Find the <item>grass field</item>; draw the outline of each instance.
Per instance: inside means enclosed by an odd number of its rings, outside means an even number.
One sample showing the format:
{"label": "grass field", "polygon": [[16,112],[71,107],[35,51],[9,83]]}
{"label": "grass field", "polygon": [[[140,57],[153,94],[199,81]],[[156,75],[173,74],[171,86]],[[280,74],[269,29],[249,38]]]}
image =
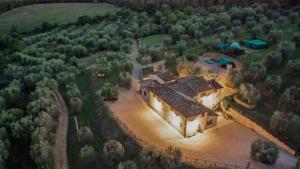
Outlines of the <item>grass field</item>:
{"label": "grass field", "polygon": [[141,45],[145,46],[152,47],[159,44],[164,42],[166,40],[171,39],[171,36],[169,35],[164,34],[160,34],[158,35],[154,35],[146,37],[141,40]]}
{"label": "grass field", "polygon": [[104,3],[54,3],[50,4],[39,4],[26,6],[14,9],[10,11],[4,13],[0,15],[0,33],[6,33],[10,31],[12,26],[15,26],[19,31],[23,32],[30,31],[39,26],[44,22],[63,24],[71,23],[77,21],[78,17],[83,15],[94,16],[99,15],[103,15],[107,13],[114,13],[120,9],[115,6]]}

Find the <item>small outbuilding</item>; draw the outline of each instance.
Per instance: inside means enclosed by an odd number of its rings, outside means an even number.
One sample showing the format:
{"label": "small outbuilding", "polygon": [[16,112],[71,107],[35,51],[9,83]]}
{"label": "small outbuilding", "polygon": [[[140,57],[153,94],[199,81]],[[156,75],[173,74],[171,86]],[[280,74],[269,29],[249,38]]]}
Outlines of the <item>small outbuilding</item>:
{"label": "small outbuilding", "polygon": [[221,57],[217,59],[217,63],[218,63],[220,67],[227,68],[231,67],[229,68],[235,68],[235,66],[236,66],[234,62],[229,59],[224,57]]}
{"label": "small outbuilding", "polygon": [[255,40],[244,40],[242,43],[245,47],[256,50],[259,49],[266,49],[268,46],[267,42],[263,40],[257,39],[253,39]]}

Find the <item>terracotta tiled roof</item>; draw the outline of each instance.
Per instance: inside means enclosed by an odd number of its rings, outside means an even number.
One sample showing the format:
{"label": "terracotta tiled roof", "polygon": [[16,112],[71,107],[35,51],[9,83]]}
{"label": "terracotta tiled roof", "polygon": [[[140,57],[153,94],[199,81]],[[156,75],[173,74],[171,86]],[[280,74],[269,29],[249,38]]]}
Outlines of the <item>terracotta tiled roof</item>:
{"label": "terracotta tiled roof", "polygon": [[167,86],[171,87],[171,88],[180,92],[188,96],[193,97],[197,96],[199,93],[211,90],[219,89],[223,88],[221,85],[214,80],[207,81],[207,80],[202,77],[194,76],[187,76],[189,77],[180,78],[175,81],[177,82],[164,84]]}
{"label": "terracotta tiled roof", "polygon": [[200,114],[208,113],[209,116],[216,116],[218,115],[211,110],[203,105],[192,99],[184,96],[178,92],[171,88],[166,86],[158,86],[160,87],[155,87],[149,88],[155,95],[166,103],[175,110],[180,113],[185,117],[188,118],[196,116]]}
{"label": "terracotta tiled roof", "polygon": [[165,72],[159,71],[153,73],[159,77],[159,78],[165,82],[169,82],[175,80],[176,78],[173,74],[168,71],[163,71]]}

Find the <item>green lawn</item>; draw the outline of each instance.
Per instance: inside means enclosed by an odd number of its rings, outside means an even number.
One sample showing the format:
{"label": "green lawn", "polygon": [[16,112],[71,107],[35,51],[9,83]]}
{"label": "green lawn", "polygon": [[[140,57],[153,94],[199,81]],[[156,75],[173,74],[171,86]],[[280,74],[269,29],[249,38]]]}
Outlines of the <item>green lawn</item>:
{"label": "green lawn", "polygon": [[252,62],[261,61],[269,54],[272,52],[276,51],[276,47],[274,46],[272,46],[267,49],[255,50],[254,51],[250,53],[246,53],[246,54],[241,56],[241,62],[244,64],[248,64]]}
{"label": "green lawn", "polygon": [[0,15],[0,32],[5,33],[9,32],[12,26],[15,26],[18,30],[23,32],[30,31],[39,26],[44,22],[63,24],[71,23],[77,21],[78,17],[85,15],[91,16],[102,15],[115,12],[120,9],[115,6],[104,3],[55,3],[51,4],[39,4],[26,6],[14,9],[10,11],[4,13]]}
{"label": "green lawn", "polygon": [[146,37],[141,40],[141,45],[145,46],[152,47],[159,44],[164,42],[166,40],[171,39],[171,36],[169,35],[163,34],[159,34],[157,35],[153,35]]}

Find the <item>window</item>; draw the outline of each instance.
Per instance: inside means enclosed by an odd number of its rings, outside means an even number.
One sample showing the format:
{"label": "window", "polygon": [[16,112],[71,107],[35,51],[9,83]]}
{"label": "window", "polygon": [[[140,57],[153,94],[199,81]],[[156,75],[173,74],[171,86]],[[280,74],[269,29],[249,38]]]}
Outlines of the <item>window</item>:
{"label": "window", "polygon": [[207,125],[212,125],[213,124],[213,120],[212,119],[208,121],[207,120]]}

